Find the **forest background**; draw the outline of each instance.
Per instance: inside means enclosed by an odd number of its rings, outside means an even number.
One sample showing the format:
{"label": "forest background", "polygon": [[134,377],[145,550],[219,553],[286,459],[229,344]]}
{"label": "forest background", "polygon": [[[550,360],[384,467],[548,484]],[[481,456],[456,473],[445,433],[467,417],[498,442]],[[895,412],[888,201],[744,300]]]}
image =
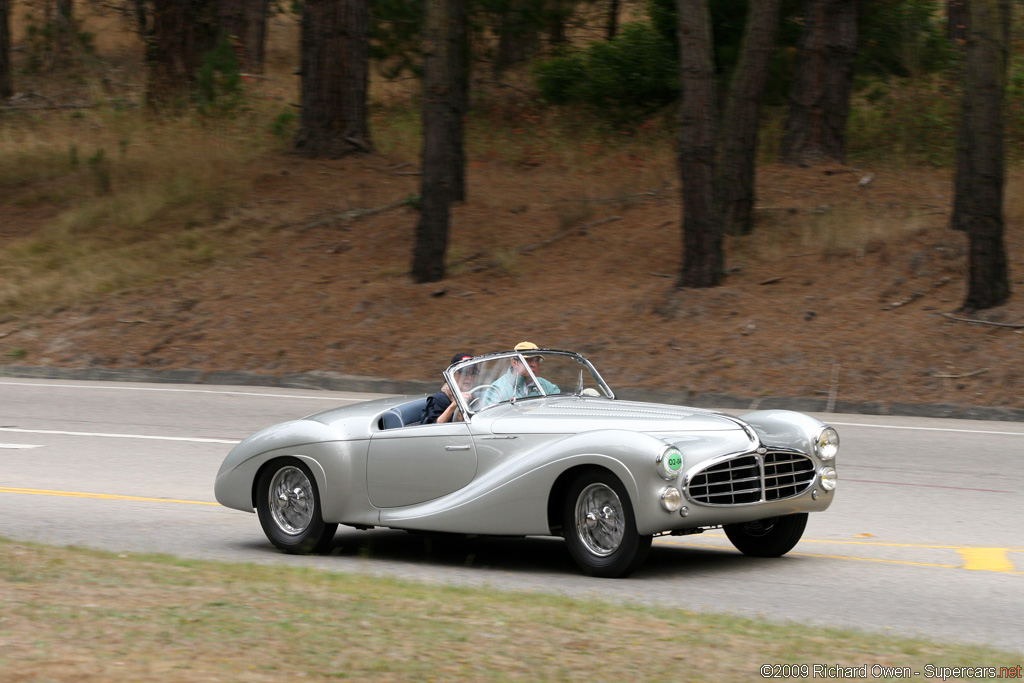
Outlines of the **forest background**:
{"label": "forest background", "polygon": [[[205,54],[183,109],[155,112],[146,106],[146,5],[75,4],[73,32],[59,28],[56,4],[22,1],[9,5],[12,92],[0,108],[0,349],[6,368],[39,367],[241,370],[269,377],[309,372],[435,381],[452,353],[503,350],[524,339],[589,354],[614,387],[660,390],[695,399],[727,395],[767,404],[780,397],[812,398],[833,407],[868,402],[882,412],[908,402],[1024,408],[1022,261],[1024,214],[1019,163],[1024,140],[1024,8],[1015,1],[1004,105],[1007,160],[1006,239],[1012,296],[1005,304],[966,316],[958,312],[966,287],[967,239],[950,227],[962,85],[962,55],[942,1],[860,2],[858,47],[843,161],[777,162],[804,3],[783,3],[779,40],[760,117],[754,229],[749,235],[725,235],[725,281],[712,289],[680,289],[674,280],[683,258],[680,231],[678,65],[673,60],[671,2],[561,2],[563,39],[554,42],[549,3],[479,2],[471,14],[472,62],[466,130],[467,198],[453,209],[443,282],[417,285],[408,275],[421,196],[422,103],[417,2],[375,2],[368,116],[374,150],[337,159],[310,159],[294,154],[299,123],[299,7],[273,7],[259,73],[244,69],[238,49]],[[746,2],[712,2],[716,72],[724,83],[736,58]]]}

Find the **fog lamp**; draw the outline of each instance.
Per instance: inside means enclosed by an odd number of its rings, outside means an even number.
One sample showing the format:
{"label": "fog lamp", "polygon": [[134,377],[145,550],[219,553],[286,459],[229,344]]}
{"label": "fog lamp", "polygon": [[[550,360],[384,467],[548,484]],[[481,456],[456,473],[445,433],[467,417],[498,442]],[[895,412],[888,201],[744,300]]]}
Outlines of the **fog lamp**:
{"label": "fog lamp", "polygon": [[822,489],[826,491],[831,491],[835,489],[837,484],[837,471],[831,467],[823,467],[821,470],[819,475]]}
{"label": "fog lamp", "polygon": [[682,495],[680,489],[673,487],[667,487],[662,491],[661,498],[661,503],[665,510],[670,512],[674,512],[680,509],[682,502]]}

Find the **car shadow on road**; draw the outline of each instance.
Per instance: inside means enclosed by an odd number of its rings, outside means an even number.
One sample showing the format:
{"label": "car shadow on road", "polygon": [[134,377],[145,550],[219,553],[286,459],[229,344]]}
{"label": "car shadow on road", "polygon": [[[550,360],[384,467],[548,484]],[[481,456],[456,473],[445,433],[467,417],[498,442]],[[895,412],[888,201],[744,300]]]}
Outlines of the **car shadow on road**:
{"label": "car shadow on road", "polygon": [[[562,539],[546,537],[513,537],[467,536],[452,534],[418,533],[387,529],[361,531],[341,526],[328,549],[321,554],[322,558],[335,557],[393,564],[442,567],[455,567],[485,571],[513,571],[519,573],[538,573],[580,575],[580,571],[570,557]],[[746,557],[733,549],[698,548],[666,545],[655,543],[646,561],[632,576],[639,579],[687,578],[712,573],[752,571],[759,560]],[[254,550],[276,553],[270,543],[246,544]]]}

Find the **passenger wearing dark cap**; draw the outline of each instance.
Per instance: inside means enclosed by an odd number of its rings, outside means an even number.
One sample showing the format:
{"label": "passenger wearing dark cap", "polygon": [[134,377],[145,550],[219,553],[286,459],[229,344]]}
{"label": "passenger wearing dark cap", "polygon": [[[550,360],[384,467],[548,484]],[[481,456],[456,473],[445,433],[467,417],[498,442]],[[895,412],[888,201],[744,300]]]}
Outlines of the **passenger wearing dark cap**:
{"label": "passenger wearing dark cap", "polygon": [[[442,423],[450,422],[457,406],[453,400],[450,387],[445,382],[440,391],[428,397],[422,415],[422,424]],[[452,357],[450,365],[465,360],[473,358],[471,354],[460,353]]]}

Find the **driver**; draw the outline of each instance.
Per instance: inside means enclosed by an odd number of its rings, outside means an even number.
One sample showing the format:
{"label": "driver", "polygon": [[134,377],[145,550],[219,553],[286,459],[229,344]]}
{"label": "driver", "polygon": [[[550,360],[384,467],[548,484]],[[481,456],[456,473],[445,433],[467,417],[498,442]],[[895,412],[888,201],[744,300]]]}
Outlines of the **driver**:
{"label": "driver", "polygon": [[530,351],[538,350],[537,345],[531,342],[525,341],[515,345],[514,350],[521,352],[526,362],[525,366],[516,356],[511,361],[511,366],[507,372],[493,383],[493,387],[497,390],[501,401],[530,396],[538,396],[542,393],[530,374],[531,369],[544,393],[549,395],[559,393],[559,387],[539,376],[539,370],[543,357],[539,354],[530,355]]}
{"label": "driver", "polygon": [[[421,420],[421,424],[444,423],[451,421],[456,407],[449,385],[445,382],[440,391],[428,397],[423,411]],[[467,392],[472,386],[477,370],[476,366],[471,366],[457,374],[456,379],[462,392]],[[460,353],[454,355],[449,365],[472,358],[472,354]]]}

